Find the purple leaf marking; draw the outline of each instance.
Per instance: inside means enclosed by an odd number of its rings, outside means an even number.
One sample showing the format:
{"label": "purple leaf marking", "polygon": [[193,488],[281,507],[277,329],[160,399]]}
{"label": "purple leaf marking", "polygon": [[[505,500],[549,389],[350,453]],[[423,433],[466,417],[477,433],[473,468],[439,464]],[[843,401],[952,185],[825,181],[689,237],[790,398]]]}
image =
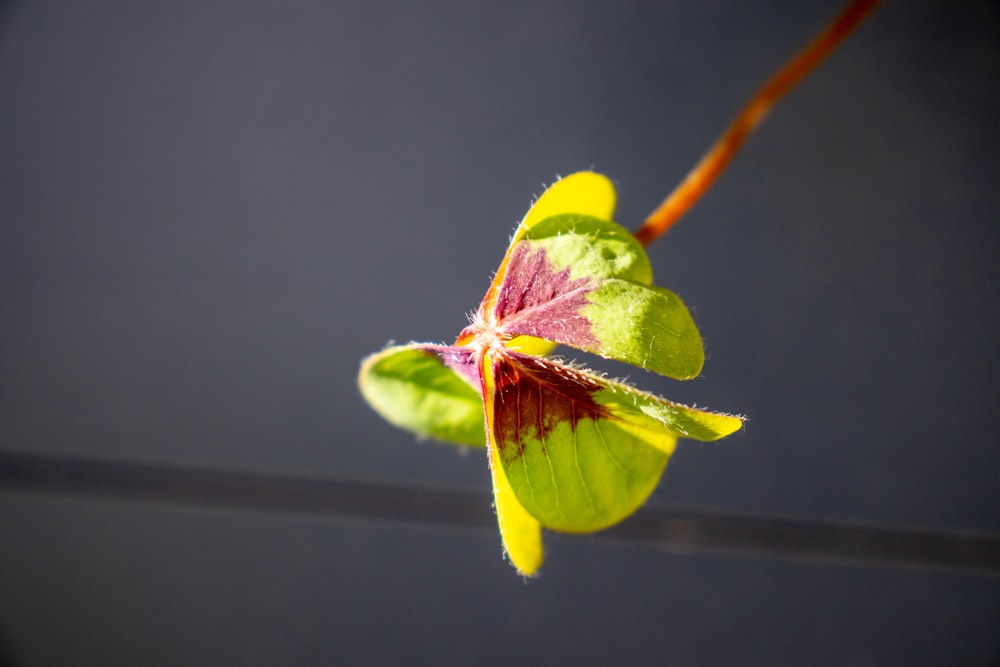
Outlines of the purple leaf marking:
{"label": "purple leaf marking", "polygon": [[446,366],[457,373],[460,377],[471,385],[481,394],[482,390],[476,355],[472,348],[451,346],[435,345],[420,345],[419,348],[437,357]]}
{"label": "purple leaf marking", "polygon": [[507,350],[491,360],[495,387],[494,414],[494,438],[501,455],[508,461],[524,453],[524,437],[531,437],[543,442],[548,434],[561,423],[569,423],[574,430],[581,419],[596,419],[610,417],[610,413],[592,397],[603,385],[596,377],[582,373],[562,363]]}
{"label": "purple leaf marking", "polygon": [[586,277],[573,280],[568,267],[555,271],[544,248],[533,248],[526,242],[520,242],[513,250],[495,302],[494,311],[503,333],[533,336],[584,349],[599,349],[600,343],[592,334],[590,321],[579,312],[581,308],[589,304],[587,296],[596,286],[596,281]]}

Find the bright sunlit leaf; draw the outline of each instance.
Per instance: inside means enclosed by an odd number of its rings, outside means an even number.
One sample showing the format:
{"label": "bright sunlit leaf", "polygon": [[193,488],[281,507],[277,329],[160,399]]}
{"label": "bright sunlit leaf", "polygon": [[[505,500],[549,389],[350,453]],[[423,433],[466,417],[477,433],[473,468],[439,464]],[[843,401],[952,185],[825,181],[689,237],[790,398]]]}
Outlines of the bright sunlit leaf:
{"label": "bright sunlit leaf", "polygon": [[687,408],[553,360],[527,356],[514,352],[502,352],[487,356],[491,363],[484,372],[491,391],[484,395],[491,450],[495,448],[512,489],[523,507],[547,528],[574,533],[595,531],[616,524],[637,510],[654,489],[679,436],[711,441],[730,434],[742,426],[741,419]]}
{"label": "bright sunlit leaf", "polygon": [[535,573],[540,567],[543,561],[542,528],[540,521],[527,511],[517,498],[508,480],[499,458],[499,453],[496,448],[489,448],[489,463],[493,485],[494,503],[501,537],[505,552],[509,560],[519,572],[528,575]]}
{"label": "bright sunlit leaf", "polygon": [[565,214],[576,214],[603,220],[611,220],[616,206],[616,193],[613,185],[607,177],[593,172],[577,172],[559,180],[547,189],[529,209],[515,234],[515,240],[542,221],[553,216]]}

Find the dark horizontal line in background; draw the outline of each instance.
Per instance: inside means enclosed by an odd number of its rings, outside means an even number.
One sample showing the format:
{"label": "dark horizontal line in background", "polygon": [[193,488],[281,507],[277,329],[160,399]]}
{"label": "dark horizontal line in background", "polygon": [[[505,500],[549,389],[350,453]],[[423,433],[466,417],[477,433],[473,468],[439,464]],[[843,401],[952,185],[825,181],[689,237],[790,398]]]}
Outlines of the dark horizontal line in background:
{"label": "dark horizontal line in background", "polygon": [[[93,459],[70,456],[0,451],[0,492],[117,499],[153,503],[274,512],[468,529],[496,529],[489,492],[381,481],[365,481],[312,476]],[[713,551],[887,567],[937,568],[997,576],[1000,572],[1000,536],[983,533],[890,528],[850,523],[810,521],[745,514],[646,507],[622,524],[594,536],[594,542],[617,541],[677,551]]]}

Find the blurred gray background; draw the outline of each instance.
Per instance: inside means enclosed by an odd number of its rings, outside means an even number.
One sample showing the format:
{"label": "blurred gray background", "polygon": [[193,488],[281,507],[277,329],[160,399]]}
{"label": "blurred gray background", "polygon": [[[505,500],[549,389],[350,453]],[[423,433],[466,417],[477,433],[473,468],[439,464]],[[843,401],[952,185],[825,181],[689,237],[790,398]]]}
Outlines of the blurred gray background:
{"label": "blurred gray background", "polygon": [[[476,306],[519,218],[546,182],[585,167],[605,172],[619,185],[619,221],[632,228],[668,193],[760,83],[839,11],[840,0],[793,2],[290,2],[21,0],[0,5],[0,448],[488,488],[485,456],[415,439],[385,423],[362,402],[354,383],[360,358],[392,340],[450,341]],[[610,369],[672,399],[750,415],[745,431],[719,444],[682,444],[653,500],[659,504],[911,526],[1000,531],[997,287],[1000,276],[1000,6],[995,2],[894,2],[888,1],[838,54],[781,105],[702,204],[650,250],[658,282],[684,297],[703,331],[709,357],[703,378],[683,384],[624,368]],[[1000,580],[947,573],[861,568],[602,546],[587,538],[552,540],[541,578],[525,584],[502,559],[498,536],[272,515],[8,495],[0,497],[0,660],[16,665],[667,664],[984,665],[1000,660]]]}

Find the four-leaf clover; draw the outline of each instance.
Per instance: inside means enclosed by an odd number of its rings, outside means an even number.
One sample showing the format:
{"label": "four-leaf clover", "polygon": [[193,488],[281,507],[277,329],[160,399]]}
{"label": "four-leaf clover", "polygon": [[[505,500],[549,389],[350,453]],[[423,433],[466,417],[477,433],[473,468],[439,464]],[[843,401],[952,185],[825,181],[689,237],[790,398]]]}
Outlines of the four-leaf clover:
{"label": "four-leaf clover", "polygon": [[680,405],[546,355],[557,343],[682,380],[699,375],[704,359],[702,341],[688,310],[674,293],[652,285],[652,270],[645,250],[629,231],[612,221],[616,192],[606,176],[582,171],[558,181],[537,200],[518,227],[498,271],[472,320],[451,346],[415,343],[386,349],[363,360],[359,381],[364,398],[389,422],[423,436],[465,445],[486,446],[493,484],[495,506],[503,544],[510,561],[523,575],[535,574],[543,560],[541,528],[579,534],[617,524],[637,510],[654,490],[679,437],[711,442],[741,428],[741,418]]}

